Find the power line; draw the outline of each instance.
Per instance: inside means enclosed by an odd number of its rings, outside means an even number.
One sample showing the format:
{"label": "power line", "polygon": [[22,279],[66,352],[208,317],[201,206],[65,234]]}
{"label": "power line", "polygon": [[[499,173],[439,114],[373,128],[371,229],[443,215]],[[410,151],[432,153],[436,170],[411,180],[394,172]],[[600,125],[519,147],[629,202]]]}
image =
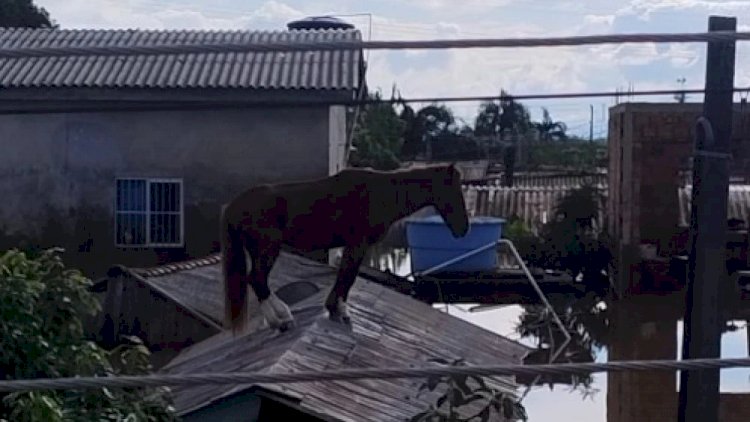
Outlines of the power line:
{"label": "power line", "polygon": [[[338,105],[351,107],[384,104],[437,103],[468,102],[487,102],[501,100],[523,101],[549,99],[563,99],[603,97],[628,98],[638,96],[661,96],[679,93],[694,94],[704,94],[708,91],[702,89],[690,89],[686,90],[653,90],[624,92],[620,91],[581,92],[564,93],[478,96],[432,97],[396,98],[389,99],[297,100],[282,100],[202,101],[191,101],[166,103],[162,102],[150,104],[139,100],[125,100],[114,103],[110,100],[90,100],[86,102],[91,105],[78,107],[70,103],[60,106],[33,106],[26,109],[16,109],[17,101],[13,99],[9,100],[0,100],[0,114],[36,114],[82,112],[158,111],[237,109],[250,108],[279,107],[309,107],[332,106]],[[736,87],[731,92],[750,92],[750,87]]]}
{"label": "power line", "polygon": [[369,41],[355,40],[291,42],[287,41],[257,43],[237,42],[223,42],[215,43],[124,46],[94,46],[76,47],[72,46],[50,47],[28,47],[0,49],[0,58],[13,58],[47,56],[110,55],[188,54],[193,53],[222,53],[303,51],[385,49],[391,50],[408,49],[448,49],[577,46],[600,44],[625,43],[713,42],[750,40],[750,32],[718,31],[697,33],[660,33],[622,34],[573,36],[564,37],[457,39],[402,41]]}
{"label": "power line", "polygon": [[267,384],[367,379],[418,378],[433,376],[462,375],[491,376],[546,375],[577,375],[603,372],[648,371],[660,370],[665,371],[750,367],[750,358],[724,358],[717,359],[661,360],[619,361],[600,363],[580,363],[524,365],[460,366],[438,366],[418,368],[410,367],[312,371],[289,373],[203,373],[181,374],[159,374],[134,376],[82,377],[46,378],[0,381],[0,392],[17,392],[34,390],[85,389],[108,387],[122,388],[143,387],[154,387],[171,385],[244,384]]}

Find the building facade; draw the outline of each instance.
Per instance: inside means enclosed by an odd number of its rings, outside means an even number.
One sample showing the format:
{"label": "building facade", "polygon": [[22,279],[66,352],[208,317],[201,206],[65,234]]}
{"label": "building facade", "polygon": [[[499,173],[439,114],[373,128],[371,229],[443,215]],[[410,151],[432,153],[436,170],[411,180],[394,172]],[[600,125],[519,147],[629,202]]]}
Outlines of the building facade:
{"label": "building facade", "polygon": [[[111,264],[147,265],[205,255],[218,249],[218,222],[221,206],[242,190],[255,184],[324,177],[343,168],[351,109],[339,104],[356,98],[364,87],[364,64],[360,51],[297,53],[280,52],[260,53],[50,56],[0,59],[0,137],[4,159],[0,161],[0,248],[64,246],[67,262],[97,277]],[[145,46],[229,42],[306,42],[361,39],[357,29],[332,29],[269,31],[175,31],[10,29],[0,31],[0,48],[71,46],[92,47],[131,45]]]}

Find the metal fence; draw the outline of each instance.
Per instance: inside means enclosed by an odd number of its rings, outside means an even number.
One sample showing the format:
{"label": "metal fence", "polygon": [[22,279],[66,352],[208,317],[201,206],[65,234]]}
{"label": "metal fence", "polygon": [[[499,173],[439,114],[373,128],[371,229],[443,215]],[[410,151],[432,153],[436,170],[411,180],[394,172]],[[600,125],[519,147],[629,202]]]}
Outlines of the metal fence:
{"label": "metal fence", "polygon": [[[589,184],[600,185],[609,183],[607,173],[571,174],[550,173],[548,174],[535,172],[526,174],[520,173],[514,174],[513,181],[514,187],[556,187],[579,186],[585,184]],[[495,174],[480,180],[470,181],[466,184],[476,186],[503,186],[503,174]]]}
{"label": "metal fence", "polygon": [[[572,191],[581,187],[582,183],[570,183],[554,186],[537,187],[529,186],[504,187],[500,186],[473,186],[469,185],[464,187],[464,194],[467,207],[471,216],[489,216],[509,219],[515,217],[523,221],[532,232],[538,233],[544,225],[554,216],[556,208],[561,199]],[[499,263],[501,268],[514,268],[518,267],[510,251],[502,250],[499,256]],[[597,219],[594,223],[596,230],[604,226],[604,204],[601,204]],[[596,188],[606,197],[607,193],[607,184],[596,184]]]}
{"label": "metal fence", "polygon": [[[470,215],[475,216],[489,216],[505,218],[517,217],[533,230],[537,230],[553,216],[555,209],[562,198],[572,191],[581,187],[581,183],[570,183],[561,185],[540,187],[532,186],[518,186],[514,187],[494,186],[464,186],[464,196]],[[603,203],[596,223],[597,227],[602,227],[604,222],[604,208]],[[595,186],[606,198],[607,192],[607,184],[596,184]]]}

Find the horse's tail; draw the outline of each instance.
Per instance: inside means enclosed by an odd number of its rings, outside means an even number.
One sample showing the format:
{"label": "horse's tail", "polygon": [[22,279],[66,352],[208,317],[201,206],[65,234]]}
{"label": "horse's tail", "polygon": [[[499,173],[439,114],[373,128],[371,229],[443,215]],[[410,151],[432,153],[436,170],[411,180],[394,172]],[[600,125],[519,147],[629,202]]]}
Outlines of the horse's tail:
{"label": "horse's tail", "polygon": [[228,206],[223,206],[220,219],[222,260],[224,284],[225,308],[225,325],[235,332],[244,328],[247,321],[247,297],[248,293],[247,272],[247,265],[244,246],[241,232],[229,220],[227,214]]}

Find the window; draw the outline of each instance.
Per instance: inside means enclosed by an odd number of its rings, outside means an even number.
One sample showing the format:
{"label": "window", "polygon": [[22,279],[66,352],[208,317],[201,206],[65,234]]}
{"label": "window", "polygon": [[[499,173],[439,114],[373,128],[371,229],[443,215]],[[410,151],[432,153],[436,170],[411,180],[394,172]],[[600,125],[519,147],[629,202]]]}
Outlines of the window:
{"label": "window", "polygon": [[184,224],[182,179],[160,179],[122,178],[116,180],[115,229],[115,244],[119,247],[183,247]]}

